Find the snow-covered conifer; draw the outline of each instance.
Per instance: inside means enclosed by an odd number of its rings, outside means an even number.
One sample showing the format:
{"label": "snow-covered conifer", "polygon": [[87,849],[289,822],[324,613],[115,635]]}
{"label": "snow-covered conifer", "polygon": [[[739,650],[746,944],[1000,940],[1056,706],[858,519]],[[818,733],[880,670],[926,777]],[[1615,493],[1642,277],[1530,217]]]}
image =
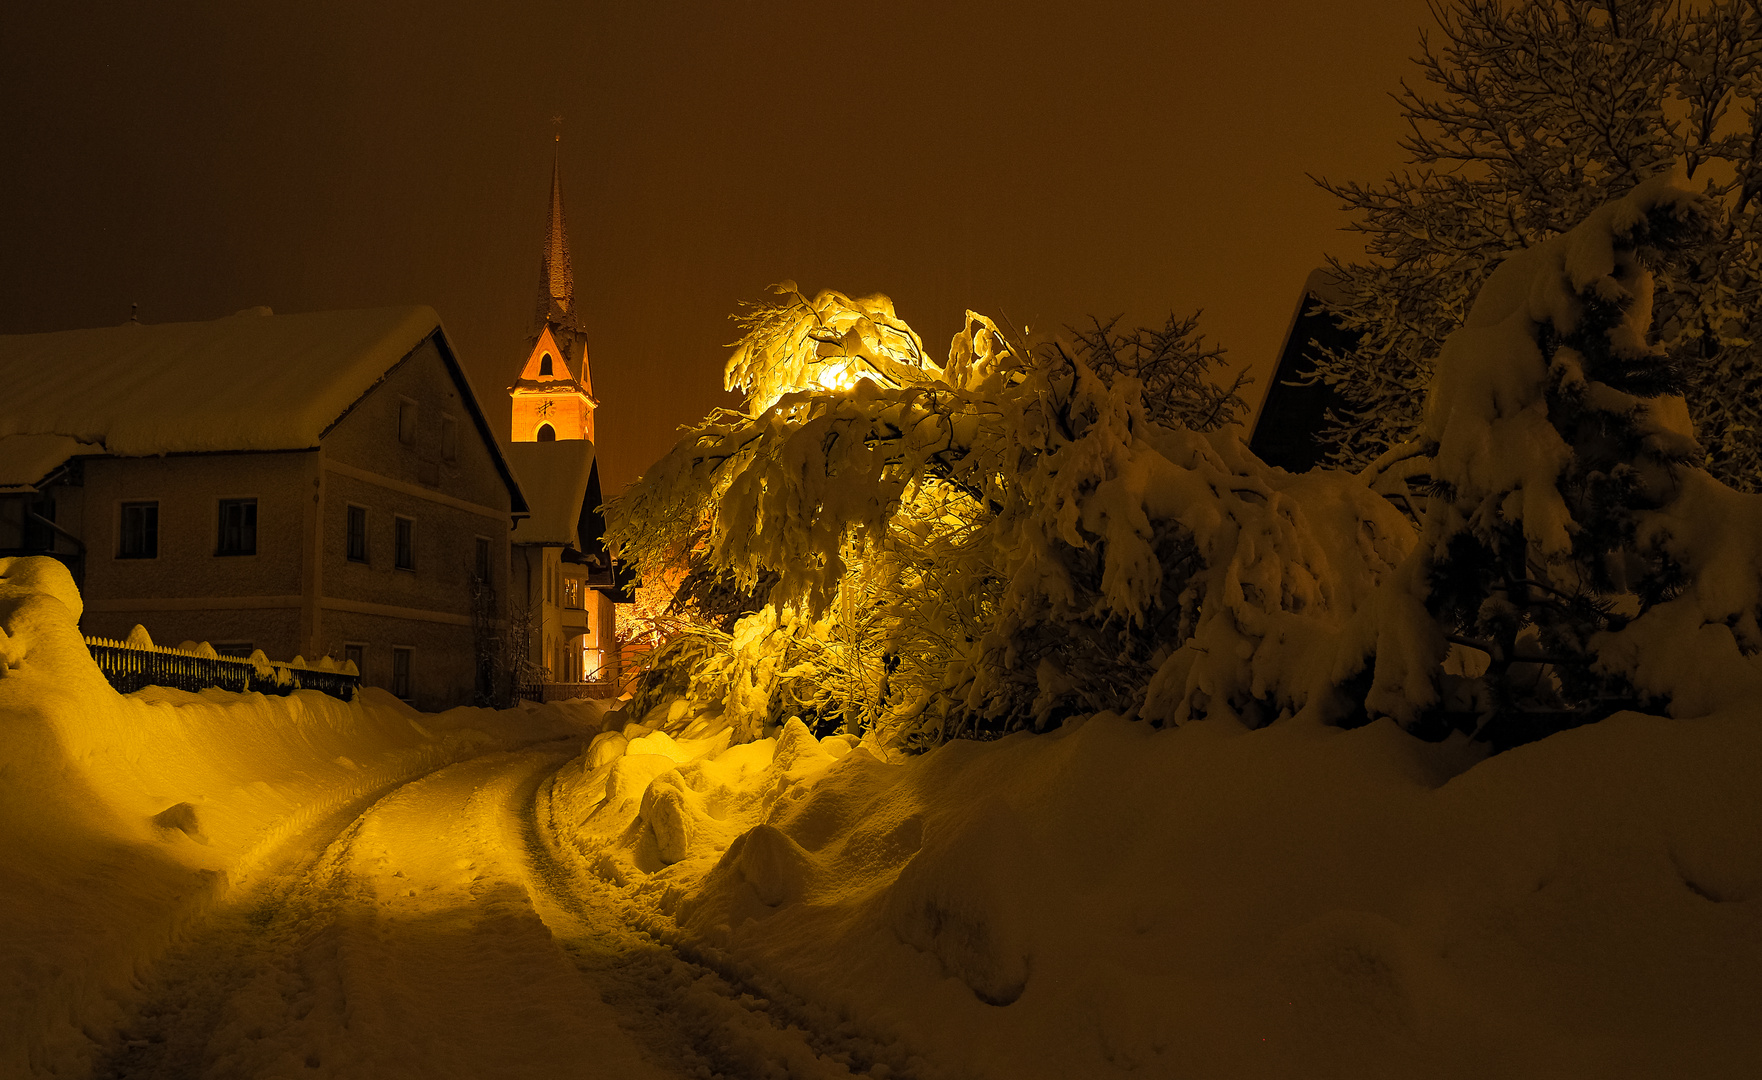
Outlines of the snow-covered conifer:
{"label": "snow-covered conifer", "polygon": [[1365,235],[1368,262],[1334,264],[1345,299],[1332,310],[1360,338],[1356,349],[1322,359],[1317,374],[1349,403],[1326,434],[1337,463],[1358,468],[1413,437],[1423,423],[1419,408],[1444,339],[1462,323],[1481,285],[1509,253],[1541,245],[1676,161],[1706,196],[1715,222],[1656,282],[1658,329],[1666,348],[1682,362],[1686,393],[1707,468],[1740,491],[1762,488],[1762,183],[1762,7],[1748,1],[1685,5],[1665,0],[1551,0],[1535,4],[1488,0],[1448,0],[1438,7],[1439,37],[1424,41],[1418,63],[1427,88],[1403,87],[1396,99],[1412,128],[1403,145],[1411,167],[1379,184],[1321,182],[1355,217],[1353,228]]}
{"label": "snow-covered conifer", "polygon": [[[1375,677],[1366,705],[1434,736],[1460,725],[1499,745],[1512,745],[1626,707],[1672,701],[1681,686],[1647,669],[1650,646],[1630,646],[1634,627],[1662,626],[1661,605],[1682,620],[1705,612],[1671,604],[1685,588],[1703,595],[1702,567],[1732,561],[1732,536],[1754,548],[1758,497],[1735,493],[1706,474],[1680,391],[1685,383],[1679,359],[1651,342],[1655,271],[1696,246],[1708,225],[1708,202],[1660,175],[1591,213],[1574,229],[1506,259],[1483,285],[1463,326],[1444,341],[1417,439],[1384,455],[1370,470],[1419,468],[1433,479],[1419,544],[1358,623],[1375,631],[1355,644],[1376,653]],[[1759,568],[1724,566],[1718,619],[1754,626]],[[1485,663],[1473,678],[1443,671],[1447,641],[1468,649]],[[1688,509],[1724,500],[1727,521]],[[1737,637],[1762,645],[1748,630]]]}

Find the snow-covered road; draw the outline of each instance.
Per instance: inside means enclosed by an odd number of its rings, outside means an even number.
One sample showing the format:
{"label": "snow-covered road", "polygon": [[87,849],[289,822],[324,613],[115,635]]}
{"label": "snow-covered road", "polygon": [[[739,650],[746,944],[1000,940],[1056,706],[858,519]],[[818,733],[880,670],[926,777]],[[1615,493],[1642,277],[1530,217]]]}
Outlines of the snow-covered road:
{"label": "snow-covered road", "polygon": [[112,1077],[307,1078],[583,1077],[842,1076],[848,1071],[808,1050],[804,1035],[773,1019],[767,1006],[625,926],[609,902],[550,856],[535,824],[535,793],[581,746],[574,740],[518,752],[492,754],[439,770],[322,824],[278,867],[247,887],[157,972],[142,1008],[95,1075]]}

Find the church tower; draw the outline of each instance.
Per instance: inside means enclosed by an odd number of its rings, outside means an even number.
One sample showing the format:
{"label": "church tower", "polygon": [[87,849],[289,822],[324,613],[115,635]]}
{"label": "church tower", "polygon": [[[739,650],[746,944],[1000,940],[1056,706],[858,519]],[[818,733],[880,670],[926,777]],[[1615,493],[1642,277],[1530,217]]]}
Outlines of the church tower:
{"label": "church tower", "polygon": [[535,330],[529,341],[529,353],[517,379],[509,389],[512,401],[512,440],[516,442],[595,440],[593,410],[598,406],[591,389],[587,333],[574,306],[572,273],[563,209],[560,180],[560,161],[554,156],[548,229],[542,256]]}
{"label": "church tower", "polygon": [[513,532],[509,583],[512,615],[520,613],[510,637],[525,651],[515,675],[519,694],[534,700],[617,695],[622,663],[616,633],[616,603],[629,603],[628,574],[622,577],[606,552],[599,480],[587,333],[577,309],[562,200],[559,163],[554,158],[548,228],[541,260],[537,310],[524,364],[510,389],[512,426],[507,458],[527,497],[530,513]]}

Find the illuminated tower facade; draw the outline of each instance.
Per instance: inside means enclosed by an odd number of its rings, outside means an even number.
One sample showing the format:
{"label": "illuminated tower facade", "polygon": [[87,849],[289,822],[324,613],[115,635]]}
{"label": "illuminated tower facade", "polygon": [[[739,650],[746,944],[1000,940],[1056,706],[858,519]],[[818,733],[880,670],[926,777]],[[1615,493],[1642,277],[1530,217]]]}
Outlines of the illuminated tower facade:
{"label": "illuminated tower facade", "polygon": [[605,548],[594,418],[587,335],[576,308],[558,165],[554,161],[548,226],[543,250],[535,324],[523,366],[510,391],[512,419],[508,459],[528,500],[530,512],[513,530],[510,560],[510,617],[524,654],[515,674],[519,694],[536,699],[617,695],[622,663],[617,647],[615,604],[631,600]]}
{"label": "illuminated tower facade", "polygon": [[511,440],[515,442],[594,441],[594,413],[597,403],[592,394],[587,333],[575,309],[573,280],[560,186],[560,163],[554,159],[548,228],[542,258],[535,329],[526,361],[510,391],[512,410]]}

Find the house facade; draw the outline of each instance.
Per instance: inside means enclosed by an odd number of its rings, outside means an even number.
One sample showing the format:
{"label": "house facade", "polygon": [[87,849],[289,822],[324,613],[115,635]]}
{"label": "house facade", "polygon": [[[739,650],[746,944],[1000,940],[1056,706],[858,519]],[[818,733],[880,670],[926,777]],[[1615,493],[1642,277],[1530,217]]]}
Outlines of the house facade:
{"label": "house facade", "polygon": [[90,635],[123,637],[138,623],[158,641],[207,640],[226,653],[351,660],[371,684],[430,711],[494,696],[510,573],[510,528],[529,512],[523,495],[431,308],[274,316],[261,309],[210,322],[0,337],[0,378],[21,391],[0,405],[0,554],[52,554],[70,565],[85,598],[82,628]]}

